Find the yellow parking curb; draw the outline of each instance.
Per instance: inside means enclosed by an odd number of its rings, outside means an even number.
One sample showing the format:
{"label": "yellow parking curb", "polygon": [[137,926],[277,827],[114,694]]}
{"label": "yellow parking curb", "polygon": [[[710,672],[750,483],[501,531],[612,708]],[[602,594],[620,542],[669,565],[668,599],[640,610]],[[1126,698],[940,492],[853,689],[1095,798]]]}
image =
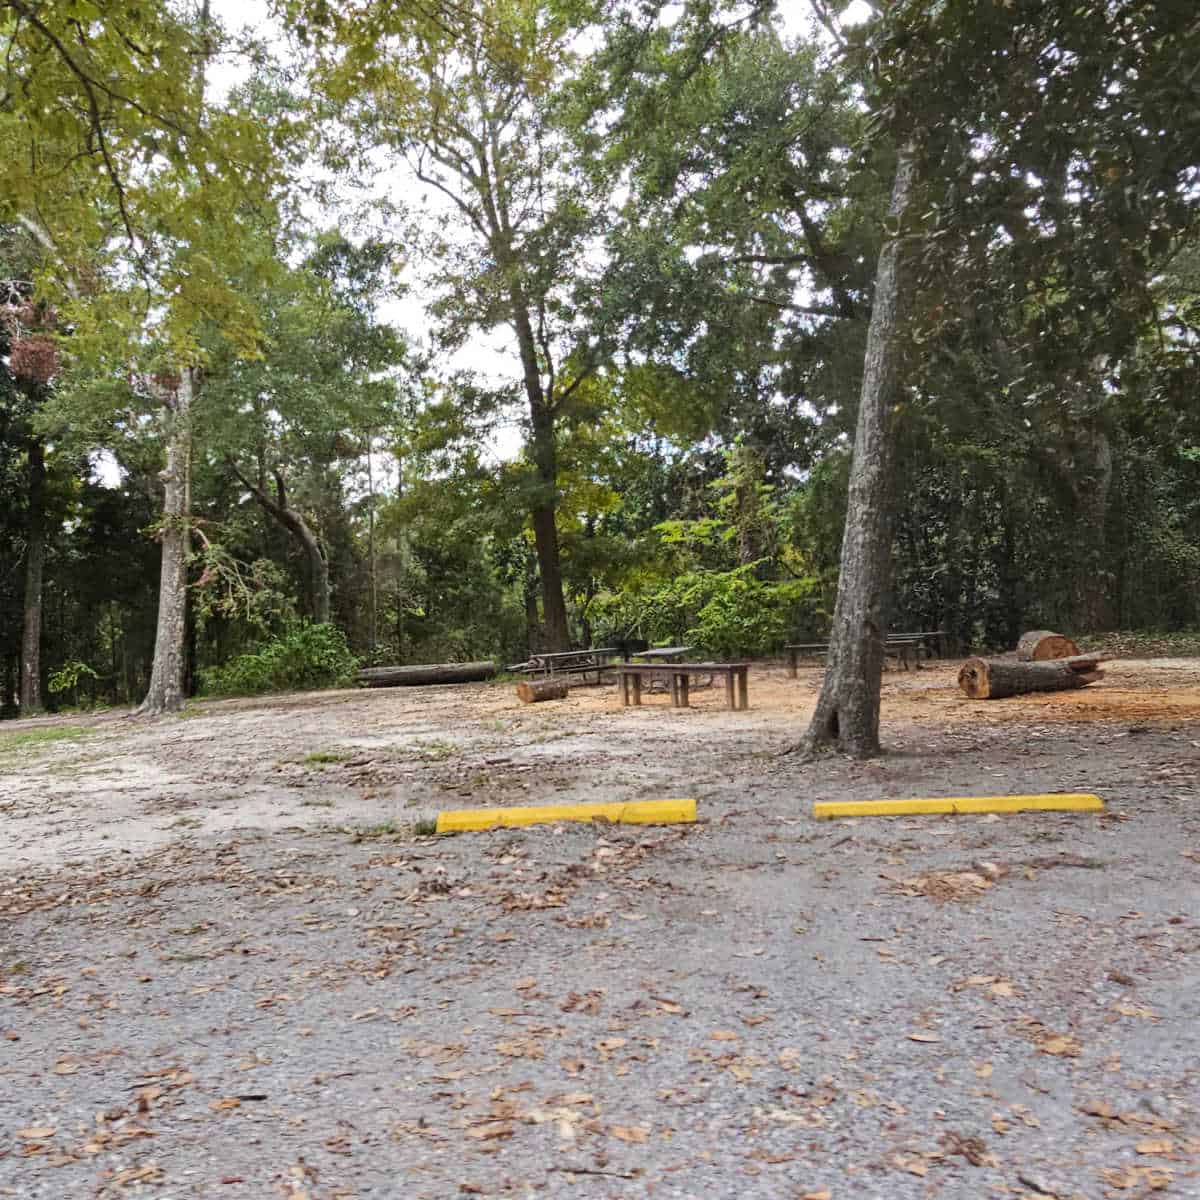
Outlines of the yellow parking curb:
{"label": "yellow parking curb", "polygon": [[641,801],[481,809],[449,810],[438,813],[436,827],[437,833],[472,831],[564,821],[590,821],[598,819],[621,823],[652,824],[690,822],[696,821],[696,801],[692,799],[666,799]]}
{"label": "yellow parking curb", "polygon": [[822,819],[838,817],[973,813],[1010,813],[1030,810],[1041,811],[1096,811],[1104,809],[1104,803],[1098,796],[1090,794],[1045,794],[1041,795],[896,799],[892,800],[836,802],[814,802],[813,818]]}

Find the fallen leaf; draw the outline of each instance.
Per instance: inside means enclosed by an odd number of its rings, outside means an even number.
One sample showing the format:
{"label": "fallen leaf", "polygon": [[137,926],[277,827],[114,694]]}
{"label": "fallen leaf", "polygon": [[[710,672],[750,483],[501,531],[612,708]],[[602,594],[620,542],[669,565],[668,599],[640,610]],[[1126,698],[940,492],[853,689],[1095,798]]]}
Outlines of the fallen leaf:
{"label": "fallen leaf", "polygon": [[210,1102],[209,1106],[212,1111],[224,1111],[236,1109],[241,1106],[241,1100],[236,1097],[227,1097]]}
{"label": "fallen leaf", "polygon": [[611,1134],[618,1139],[631,1143],[645,1143],[648,1139],[650,1130],[644,1127],[630,1127],[615,1125],[610,1128]]}
{"label": "fallen leaf", "polygon": [[70,1075],[78,1072],[79,1068],[79,1064],[64,1060],[57,1062],[52,1072],[58,1075]]}
{"label": "fallen leaf", "polygon": [[899,1154],[894,1154],[891,1159],[892,1165],[898,1169],[923,1178],[928,1173],[928,1165],[922,1158],[915,1156],[907,1156]]}
{"label": "fallen leaf", "polygon": [[981,1063],[975,1067],[975,1073],[977,1077],[986,1079],[992,1076],[994,1068],[992,1062],[989,1061]]}
{"label": "fallen leaf", "polygon": [[513,1124],[507,1121],[492,1121],[467,1129],[468,1136],[477,1140],[487,1140],[511,1137],[515,1131]]}
{"label": "fallen leaf", "polygon": [[517,981],[514,985],[514,990],[523,991],[532,989],[537,986],[537,980],[531,976]]}
{"label": "fallen leaf", "polygon": [[1174,1141],[1169,1138],[1161,1138],[1157,1139],[1144,1139],[1135,1145],[1136,1153],[1144,1155],[1164,1155],[1172,1153],[1174,1149]]}
{"label": "fallen leaf", "polygon": [[31,1127],[18,1130],[16,1135],[20,1138],[27,1140],[38,1140],[50,1137],[54,1135],[56,1131],[56,1127],[43,1126],[41,1127]]}
{"label": "fallen leaf", "polygon": [[625,1046],[628,1040],[624,1038],[615,1037],[600,1040],[596,1044],[597,1048],[603,1052],[610,1052]]}
{"label": "fallen leaf", "polygon": [[938,1035],[930,1033],[915,1032],[907,1035],[909,1040],[920,1043],[940,1043],[943,1039]]}
{"label": "fallen leaf", "polygon": [[1050,1034],[1038,1041],[1038,1048],[1043,1054],[1068,1057],[1079,1057],[1082,1047],[1078,1039],[1071,1035]]}
{"label": "fallen leaf", "polygon": [[821,1190],[808,1192],[801,1195],[800,1200],[832,1200],[832,1192],[826,1188]]}
{"label": "fallen leaf", "polygon": [[740,1040],[740,1036],[735,1032],[723,1030],[715,1030],[710,1035],[711,1040],[720,1041],[736,1041]]}

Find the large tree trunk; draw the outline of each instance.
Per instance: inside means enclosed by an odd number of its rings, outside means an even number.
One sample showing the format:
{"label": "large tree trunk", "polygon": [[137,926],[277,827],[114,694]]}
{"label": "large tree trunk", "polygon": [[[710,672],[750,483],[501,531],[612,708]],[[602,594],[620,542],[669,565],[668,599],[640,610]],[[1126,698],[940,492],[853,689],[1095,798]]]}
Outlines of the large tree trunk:
{"label": "large tree trunk", "polygon": [[495,663],[488,661],[470,663],[436,664],[366,668],[358,672],[358,682],[370,687],[417,686],[483,681],[492,678],[496,672]]}
{"label": "large tree trunk", "polygon": [[522,364],[523,380],[529,405],[531,434],[530,449],[538,480],[537,498],[530,509],[542,589],[543,649],[548,652],[566,651],[569,647],[569,635],[562,579],[556,516],[558,488],[556,431],[552,399],[543,388],[538,363],[536,342],[524,294],[517,288],[512,293],[513,320]]}
{"label": "large tree trunk", "polygon": [[[823,686],[804,744],[809,752],[830,744],[857,758],[879,753],[879,714],[887,599],[890,582],[891,510],[897,448],[893,417],[903,354],[903,328],[911,296],[904,266],[907,255],[899,236],[886,239],[878,261],[853,454],[838,588]],[[890,219],[900,223],[913,198],[917,183],[916,148],[909,142],[899,150],[889,210]]]}
{"label": "large tree trunk", "polygon": [[41,639],[43,582],[45,555],[45,470],[44,447],[40,439],[32,436],[28,448],[28,502],[29,510],[24,590],[20,686],[20,711],[24,717],[43,709],[41,682]]}
{"label": "large tree trunk", "polygon": [[265,488],[252,482],[240,471],[232,460],[228,458],[227,463],[237,478],[249,491],[262,508],[298,541],[304,554],[305,564],[305,581],[309,616],[317,624],[329,623],[331,602],[328,564],[319,542],[300,511],[290,505],[282,474],[278,469],[273,472],[276,485],[276,498],[272,498]]}
{"label": "large tree trunk", "polygon": [[1026,662],[1003,659],[972,658],[965,663],[958,676],[959,687],[971,699],[997,699],[1026,693],[1079,688],[1103,678],[1104,672],[1098,669],[1101,657],[1081,655],[1048,661]]}
{"label": "large tree trunk", "polygon": [[174,394],[165,397],[168,420],[166,443],[166,467],[162,475],[164,482],[164,499],[161,538],[162,551],[158,611],[154,658],[148,692],[136,713],[150,716],[182,710],[184,702],[186,575],[190,546],[190,498],[191,408],[195,379],[194,368],[183,368]]}

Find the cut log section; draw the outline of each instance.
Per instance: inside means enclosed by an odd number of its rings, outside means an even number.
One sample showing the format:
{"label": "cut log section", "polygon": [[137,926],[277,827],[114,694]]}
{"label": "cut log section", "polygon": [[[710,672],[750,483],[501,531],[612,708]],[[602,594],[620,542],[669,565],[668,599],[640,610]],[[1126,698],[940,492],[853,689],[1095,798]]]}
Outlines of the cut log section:
{"label": "cut log section", "polygon": [[971,699],[995,699],[1035,692],[1079,688],[1102,679],[1105,673],[1097,668],[1102,659],[1097,656],[1080,655],[1050,661],[1022,662],[1005,659],[969,658],[960,671],[958,680],[961,690]]}
{"label": "cut log section", "polygon": [[1058,633],[1044,630],[1028,631],[1020,637],[1016,649],[1016,658],[1022,662],[1056,660],[1079,655],[1079,648],[1073,640]]}
{"label": "cut log section", "polygon": [[542,679],[543,680],[523,681],[518,683],[516,691],[519,699],[526,704],[567,698],[568,692],[568,684],[566,680]]}
{"label": "cut log section", "polygon": [[497,671],[494,662],[482,662],[443,664],[432,664],[368,668],[358,672],[358,682],[369,687],[414,686],[475,682],[492,678]]}

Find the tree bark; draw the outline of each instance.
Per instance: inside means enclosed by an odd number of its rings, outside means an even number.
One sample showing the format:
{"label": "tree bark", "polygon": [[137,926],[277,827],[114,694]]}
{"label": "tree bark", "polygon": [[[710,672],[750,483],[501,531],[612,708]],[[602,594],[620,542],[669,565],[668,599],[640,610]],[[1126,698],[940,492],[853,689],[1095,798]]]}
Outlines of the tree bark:
{"label": "tree bark", "polygon": [[530,411],[531,453],[538,480],[538,498],[530,508],[542,590],[543,649],[551,653],[569,649],[569,634],[562,580],[560,551],[557,532],[557,451],[554,412],[542,386],[532,326],[523,296],[518,293],[513,295],[514,319],[523,368],[523,377]]}
{"label": "tree bark", "polygon": [[1100,657],[1082,655],[1069,658],[1035,662],[1024,662],[1005,659],[970,658],[959,671],[958,683],[964,694],[973,699],[995,699],[1034,692],[1062,690],[1079,688],[1103,678],[1104,672],[1098,669]]}
{"label": "tree bark", "polygon": [[367,668],[358,672],[358,682],[369,687],[410,686],[474,682],[492,678],[496,672],[495,663],[488,661],[470,663],[436,664]]}
{"label": "tree bark", "polygon": [[316,536],[308,525],[302,513],[289,504],[282,474],[278,469],[273,471],[276,487],[276,498],[272,498],[265,488],[252,483],[238,468],[230,458],[226,462],[237,478],[249,491],[262,508],[298,541],[305,556],[307,605],[311,619],[317,624],[328,623],[330,618],[330,587],[327,561]]}
{"label": "tree bark", "polygon": [[161,567],[155,649],[150,681],[146,696],[136,711],[138,715],[153,716],[181,710],[185,700],[184,685],[187,564],[190,552],[190,496],[191,410],[195,381],[195,369],[182,368],[174,394],[164,397],[167,409],[166,466],[161,476],[164,482]]}
{"label": "tree bark", "polygon": [[41,638],[43,585],[45,554],[45,468],[44,445],[38,437],[31,437],[28,446],[28,516],[24,590],[20,685],[20,712],[23,717],[43,710],[43,701],[41,682]]}
{"label": "tree bark", "polygon": [[565,699],[568,695],[569,687],[567,682],[562,680],[545,679],[533,681],[523,681],[518,683],[516,691],[519,699],[524,703],[528,704],[551,700]]}
{"label": "tree bark", "polygon": [[[879,256],[865,356],[838,587],[824,682],[803,746],[809,753],[831,744],[854,757],[868,757],[879,753],[879,713],[887,600],[891,573],[892,499],[897,449],[894,414],[904,348],[903,329],[911,299],[905,268],[907,253],[900,235],[888,237]],[[900,225],[917,189],[917,149],[910,141],[899,149],[888,217]]]}
{"label": "tree bark", "polygon": [[1066,658],[1080,654],[1075,642],[1061,634],[1044,630],[1023,633],[1017,642],[1016,655],[1019,661],[1042,661]]}

